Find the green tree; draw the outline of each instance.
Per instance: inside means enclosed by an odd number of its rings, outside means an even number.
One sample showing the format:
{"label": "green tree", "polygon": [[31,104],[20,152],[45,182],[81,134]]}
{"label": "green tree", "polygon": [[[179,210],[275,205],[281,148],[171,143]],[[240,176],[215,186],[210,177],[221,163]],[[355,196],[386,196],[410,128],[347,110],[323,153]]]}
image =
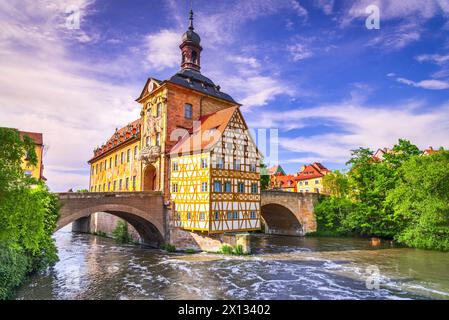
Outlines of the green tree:
{"label": "green tree", "polygon": [[433,249],[449,251],[449,151],[440,151],[430,156],[415,156],[406,161],[400,168],[400,179],[395,188],[389,191],[387,200],[393,207],[397,218],[404,222],[404,228],[396,237],[397,240],[409,246],[426,249]]}
{"label": "green tree", "polygon": [[268,174],[267,167],[262,161],[260,164],[260,178],[261,190],[267,190],[269,185],[270,180],[270,176]]}
{"label": "green tree", "polygon": [[5,128],[0,128],[0,176],[0,257],[0,300],[9,297],[16,286],[22,282],[26,274],[53,264],[57,259],[57,253],[52,234],[56,227],[59,209],[57,198],[49,192],[44,183],[25,175],[21,164],[26,157],[31,165],[35,165],[37,161],[34,144],[32,140],[25,136],[21,137],[17,130]]}

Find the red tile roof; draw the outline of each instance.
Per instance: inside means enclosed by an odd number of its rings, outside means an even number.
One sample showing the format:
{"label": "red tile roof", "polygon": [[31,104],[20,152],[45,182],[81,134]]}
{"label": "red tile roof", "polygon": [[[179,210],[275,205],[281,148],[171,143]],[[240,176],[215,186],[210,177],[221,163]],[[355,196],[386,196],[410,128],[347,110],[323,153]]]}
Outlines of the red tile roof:
{"label": "red tile roof", "polygon": [[314,163],[304,167],[298,174],[295,178],[296,181],[306,180],[323,177],[325,175],[331,171],[329,170],[320,163]]}
{"label": "red tile roof", "polygon": [[204,151],[212,148],[222,135],[232,117],[237,110],[238,112],[238,107],[230,107],[211,114],[200,117],[199,121],[200,125],[189,130],[189,134],[187,134],[174,146],[170,152],[172,154],[188,153],[196,151]]}
{"label": "red tile roof", "polygon": [[140,139],[141,127],[141,120],[140,118],[130,123],[126,126],[120,129],[116,129],[116,131],[106,143],[99,147],[94,150],[94,154],[93,158],[89,162],[89,163],[100,157],[110,151],[128,142],[133,140]]}
{"label": "red tile roof", "polygon": [[43,145],[43,134],[41,133],[31,132],[19,131],[21,136],[23,136],[25,135],[29,137],[33,140],[36,145]]}

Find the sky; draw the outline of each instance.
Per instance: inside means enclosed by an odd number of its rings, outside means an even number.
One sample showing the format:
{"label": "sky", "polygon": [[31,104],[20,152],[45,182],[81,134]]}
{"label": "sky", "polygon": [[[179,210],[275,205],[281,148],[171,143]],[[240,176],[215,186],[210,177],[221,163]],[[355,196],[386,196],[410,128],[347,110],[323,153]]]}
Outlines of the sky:
{"label": "sky", "polygon": [[[193,0],[195,30],[202,38],[202,72],[242,105],[241,109],[251,130],[277,130],[278,143],[277,159],[288,173],[297,172],[303,164],[319,161],[332,170],[344,168],[353,148],[366,147],[374,149],[393,146],[399,138],[409,139],[421,148],[449,146],[449,0],[231,0],[221,1]],[[148,78],[167,79],[180,69],[180,38],[187,27],[190,0],[66,0],[0,0],[0,125],[43,133],[46,150],[44,160],[46,179],[52,191],[87,188],[89,181],[89,168],[87,161],[92,157],[94,148],[104,143],[114,131],[139,117],[140,105],[135,102]],[[371,5],[379,8],[379,29],[367,29],[366,22],[374,13],[366,9]],[[74,11],[79,17],[79,28],[73,24]],[[276,151],[265,155],[273,161]]]}

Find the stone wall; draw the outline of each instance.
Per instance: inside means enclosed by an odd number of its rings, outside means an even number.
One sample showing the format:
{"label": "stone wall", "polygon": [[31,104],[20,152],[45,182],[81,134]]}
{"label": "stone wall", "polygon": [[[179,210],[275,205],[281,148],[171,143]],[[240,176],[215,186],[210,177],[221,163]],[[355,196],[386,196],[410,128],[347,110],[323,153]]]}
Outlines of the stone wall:
{"label": "stone wall", "polygon": [[[110,214],[101,212],[91,215],[90,222],[90,232],[93,233],[100,231],[106,233],[107,236],[112,237],[113,230],[115,229],[119,221],[126,221],[120,218]],[[140,243],[142,242],[140,236],[133,226],[128,223],[128,230],[133,240]]]}

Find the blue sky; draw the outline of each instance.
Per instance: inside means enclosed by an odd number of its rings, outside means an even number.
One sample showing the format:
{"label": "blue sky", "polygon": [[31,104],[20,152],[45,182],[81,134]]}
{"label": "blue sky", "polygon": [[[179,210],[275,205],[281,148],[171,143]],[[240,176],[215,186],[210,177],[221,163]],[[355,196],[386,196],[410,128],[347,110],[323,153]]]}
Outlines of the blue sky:
{"label": "blue sky", "polygon": [[[210,1],[194,0],[195,27],[202,39],[202,72],[243,105],[242,110],[251,128],[277,129],[279,137],[279,161],[288,172],[295,172],[305,163],[320,161],[331,169],[342,168],[350,155],[350,150],[362,146],[374,149],[391,146],[400,138],[407,138],[421,147],[449,147],[449,0],[355,0],[278,0]],[[140,107],[135,101],[148,77],[166,79],[179,70],[180,56],[179,46],[181,35],[186,29],[190,1],[108,0],[85,0],[51,1],[14,0],[0,2],[0,125],[31,131],[43,132],[47,149],[45,157],[45,173],[52,191],[64,191],[70,188],[85,188],[88,184],[89,170],[86,161],[91,157],[93,149],[107,140],[116,127],[121,127],[139,116]],[[365,25],[366,7],[373,4],[380,8],[380,30],[368,30]],[[80,29],[74,30],[66,28],[67,8],[80,8]]]}

